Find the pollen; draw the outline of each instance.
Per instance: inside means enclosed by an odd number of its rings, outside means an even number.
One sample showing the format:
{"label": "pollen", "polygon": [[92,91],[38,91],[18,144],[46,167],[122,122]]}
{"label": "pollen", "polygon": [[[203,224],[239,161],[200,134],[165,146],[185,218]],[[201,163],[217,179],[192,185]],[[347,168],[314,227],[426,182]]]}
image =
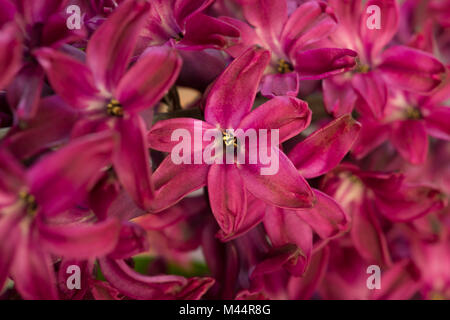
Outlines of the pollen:
{"label": "pollen", "polygon": [[283,59],[280,59],[278,63],[278,65],[277,69],[279,73],[283,74],[294,71],[293,70],[293,66],[290,63]]}
{"label": "pollen", "polygon": [[115,99],[111,99],[109,103],[107,105],[107,113],[112,116],[119,117],[123,117],[124,111],[123,113],[123,108],[119,101]]}
{"label": "pollen", "polygon": [[407,109],[406,108],[405,114],[407,119],[417,120],[422,118],[422,115],[419,109],[411,107]]}
{"label": "pollen", "polygon": [[358,73],[368,73],[370,70],[370,66],[366,64],[361,63],[360,59],[358,58],[356,58],[356,66],[355,71]]}
{"label": "pollen", "polygon": [[235,147],[239,146],[237,144],[237,138],[233,136],[233,135],[228,132],[223,132],[223,140],[225,145],[228,146],[234,145]]}
{"label": "pollen", "polygon": [[27,192],[23,191],[22,190],[19,194],[20,199],[22,200],[26,208],[26,210],[27,214],[33,216],[36,214],[37,210],[37,204],[34,196]]}

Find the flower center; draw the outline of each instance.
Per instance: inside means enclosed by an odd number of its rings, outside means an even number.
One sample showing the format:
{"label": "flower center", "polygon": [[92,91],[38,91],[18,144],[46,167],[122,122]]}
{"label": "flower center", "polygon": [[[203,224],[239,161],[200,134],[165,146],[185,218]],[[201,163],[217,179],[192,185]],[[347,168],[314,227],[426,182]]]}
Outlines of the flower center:
{"label": "flower center", "polygon": [[405,109],[405,114],[407,119],[417,120],[422,118],[422,115],[419,109],[412,107]]}
{"label": "flower center", "polygon": [[290,63],[283,59],[280,59],[278,62],[278,64],[277,69],[279,73],[283,74],[294,71],[293,70],[293,66]]}
{"label": "flower center", "polygon": [[107,105],[107,113],[112,116],[119,117],[123,117],[124,113],[123,108],[119,101],[115,99],[111,99],[109,103]]}
{"label": "flower center", "polygon": [[358,73],[368,73],[370,70],[370,66],[366,64],[361,63],[360,59],[358,58],[356,58],[356,66],[355,71]]}
{"label": "flower center", "polygon": [[35,215],[37,211],[37,207],[38,207],[34,196],[25,191],[21,191],[19,194],[20,199],[22,200],[25,205],[27,214],[33,216]]}
{"label": "flower center", "polygon": [[236,147],[238,146],[237,142],[237,138],[233,136],[233,135],[228,132],[223,132],[223,141],[225,145],[225,146],[229,146],[234,145]]}

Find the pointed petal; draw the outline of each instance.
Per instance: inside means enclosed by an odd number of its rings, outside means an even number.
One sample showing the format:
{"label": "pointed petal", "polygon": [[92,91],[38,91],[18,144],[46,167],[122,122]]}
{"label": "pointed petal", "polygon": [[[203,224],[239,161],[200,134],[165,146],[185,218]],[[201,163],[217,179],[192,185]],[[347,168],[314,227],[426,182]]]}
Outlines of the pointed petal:
{"label": "pointed petal", "polygon": [[424,116],[425,120],[426,130],[428,134],[436,138],[445,140],[450,141],[450,126],[448,125],[450,122],[450,107],[442,106],[444,107],[433,108],[429,113]]}
{"label": "pointed petal", "polygon": [[279,208],[271,207],[268,210],[263,221],[265,229],[274,247],[280,247],[289,244],[295,244],[297,247],[297,258],[288,262],[287,266],[289,271],[294,275],[298,276],[303,274],[309,263],[312,251],[313,239],[313,235],[310,226],[297,215],[296,211],[288,210],[284,210]]}
{"label": "pointed petal", "polygon": [[113,162],[115,170],[122,185],[140,208],[149,208],[153,195],[153,187],[151,181],[151,163],[148,144],[145,135],[146,130],[145,125],[142,119],[139,115],[134,115],[127,118],[120,119],[116,124],[116,129],[120,134],[120,142],[117,152],[115,152]]}
{"label": "pointed petal", "polygon": [[[132,298],[141,300],[156,299],[198,298],[214,283],[211,281],[203,281],[210,278],[195,278],[187,279],[183,277],[174,275],[146,276],[139,274],[133,270],[122,260],[100,259],[99,262],[102,272],[109,283],[123,294]],[[191,297],[187,292],[186,288],[190,288],[194,292],[198,292]]]}
{"label": "pointed petal", "polygon": [[[176,20],[181,26],[187,19],[196,14],[203,11],[205,9],[214,1],[212,0],[177,0],[173,8],[173,13]],[[166,0],[161,0],[164,2]]]}
{"label": "pointed petal", "polygon": [[39,230],[40,240],[44,248],[53,254],[67,258],[82,259],[101,257],[112,251],[117,243],[121,226],[118,220],[114,219],[109,219],[95,224],[81,223],[54,225],[50,225],[43,223],[38,225]]}
{"label": "pointed petal", "polygon": [[243,0],[242,3],[244,14],[247,21],[252,25],[258,29],[258,32],[265,41],[270,44],[275,44],[281,35],[282,29],[287,19],[287,6],[286,1],[266,0]]}
{"label": "pointed petal", "polygon": [[207,182],[207,178],[209,166],[204,164],[174,164],[170,156],[167,156],[154,173],[152,178],[155,186],[155,198],[151,205],[151,211],[161,211],[171,206],[176,203],[189,193],[205,186]]}
{"label": "pointed petal", "polygon": [[384,51],[382,57],[382,61],[378,68],[382,71],[383,75],[390,84],[399,88],[409,91],[420,93],[429,92],[438,86],[442,81],[442,77],[445,72],[445,68],[443,64],[433,56],[431,54],[415,49],[403,46],[394,46]]}
{"label": "pointed petal", "polygon": [[[238,42],[240,34],[239,30],[237,28],[223,20],[219,19],[203,14],[197,14],[189,19],[186,24],[186,30],[184,38],[179,42],[177,46],[191,49],[199,49],[214,48],[219,49],[228,47],[234,43]],[[208,24],[208,28],[203,27]]]}
{"label": "pointed petal", "polygon": [[370,118],[380,119],[383,116],[387,100],[388,90],[385,81],[380,74],[380,72],[372,71],[364,74],[360,73],[356,74],[352,77],[352,85],[358,96],[358,100],[356,104],[357,109],[361,114]]}
{"label": "pointed petal", "polygon": [[318,190],[313,189],[317,202],[315,203],[313,208],[295,210],[295,213],[311,226],[318,235],[323,239],[333,238],[340,235],[349,229],[350,217],[344,212],[342,208],[334,199]]}
{"label": "pointed petal", "polygon": [[14,76],[19,70],[22,63],[22,44],[19,36],[19,32],[15,26],[11,22],[11,24],[4,25],[0,31],[0,46],[3,50],[0,50],[0,89],[2,89],[9,83],[10,83]]}
{"label": "pointed petal", "polygon": [[15,286],[22,297],[27,300],[54,300],[58,299],[56,287],[56,276],[54,272],[50,256],[44,252],[40,245],[39,241],[32,235],[25,235],[23,234],[17,245],[18,245],[16,253],[11,271]]}
{"label": "pointed petal", "polygon": [[275,97],[257,108],[247,115],[240,123],[239,128],[244,130],[252,129],[257,130],[262,129],[273,130],[271,129],[279,130],[279,142],[281,143],[295,136],[309,126],[311,119],[312,112],[309,108],[307,103],[294,97]]}
{"label": "pointed petal", "polygon": [[310,178],[319,176],[331,170],[337,166],[351,148],[357,137],[361,127],[362,126],[349,115],[344,115],[328,124],[324,127],[316,131],[294,147],[289,154],[289,158],[303,177]]}
{"label": "pointed petal", "polygon": [[312,190],[302,176],[297,171],[292,163],[282,151],[273,146],[270,151],[273,156],[274,161],[278,163],[278,172],[271,171],[272,175],[263,175],[261,170],[264,166],[257,164],[240,164],[239,167],[241,176],[248,191],[258,198],[270,204],[281,207],[288,208],[296,208],[311,207],[314,200],[314,196]]}
{"label": "pointed petal", "polygon": [[20,230],[16,228],[19,226],[20,218],[16,215],[13,214],[0,217],[0,244],[1,242],[0,251],[0,288],[3,288],[4,284],[10,273],[10,268],[12,264],[14,257],[15,253],[17,250],[17,244],[20,240]]}
{"label": "pointed petal", "polygon": [[194,139],[198,136],[202,139],[206,131],[216,129],[206,122],[190,118],[176,118],[172,119],[159,121],[152,127],[147,136],[150,148],[165,152],[171,152],[176,145],[180,143],[178,140],[172,141],[171,137],[174,131],[180,129],[187,130],[189,133],[191,138]]}
{"label": "pointed petal", "polygon": [[276,96],[282,96],[284,95],[297,97],[299,90],[299,77],[297,72],[289,72],[291,73],[281,74],[278,73],[274,74],[268,74],[263,77],[260,90],[262,95],[268,98],[272,98]]}
{"label": "pointed petal", "polygon": [[115,93],[117,98],[127,111],[138,112],[144,109],[154,107],[157,103],[174,83],[181,69],[181,60],[177,53],[174,49],[166,47],[151,47],[143,53],[141,57],[125,75],[120,82]]}
{"label": "pointed petal", "polygon": [[36,51],[34,53],[41,65],[45,70],[50,83],[53,89],[72,107],[78,109],[85,109],[99,107],[104,103],[100,96],[100,93],[96,87],[94,81],[91,71],[81,62],[67,55],[48,48],[44,48]]}
{"label": "pointed petal", "polygon": [[246,214],[247,206],[247,197],[243,182],[235,165],[217,164],[213,164],[210,169],[208,175],[208,192],[212,211],[219,225],[225,234],[226,235],[232,234],[239,226]]}
{"label": "pointed petal", "polygon": [[148,237],[146,231],[142,227],[137,224],[127,222],[123,223],[120,230],[119,239],[114,249],[108,256],[113,259],[126,259],[143,252],[149,250],[149,244]]}
{"label": "pointed petal", "polygon": [[345,77],[341,76],[334,76],[323,80],[322,83],[324,101],[327,112],[331,114],[335,117],[339,117],[343,115],[351,113],[354,109],[357,98],[357,96],[350,82]]}
{"label": "pointed petal", "polygon": [[355,51],[347,49],[331,48],[318,48],[299,52],[295,54],[295,69],[299,74],[300,79],[307,80],[316,80],[321,79],[347,71],[354,67],[356,63],[354,58],[358,55]]}
{"label": "pointed petal", "polygon": [[[373,58],[377,57],[379,53],[390,41],[397,32],[399,21],[399,8],[396,0],[369,0],[363,10],[360,22],[361,23],[360,28],[361,37],[369,62]],[[376,18],[375,13],[368,8],[374,5],[380,9],[380,28],[369,28],[368,26],[372,19]]]}
{"label": "pointed petal", "polygon": [[284,27],[281,37],[281,42],[283,49],[288,55],[290,57],[294,57],[296,53],[303,50],[307,47],[327,37],[336,28],[337,20],[332,11],[325,2],[313,1],[309,1],[299,6],[292,14]]}
{"label": "pointed petal", "polygon": [[388,140],[390,132],[390,125],[371,120],[372,119],[363,118],[359,120],[362,126],[360,132],[356,141],[352,149],[352,153],[357,159],[361,159],[367,155]]}
{"label": "pointed petal", "polygon": [[123,2],[96,31],[92,36],[86,49],[87,57],[87,63],[92,71],[96,82],[101,88],[110,92],[118,83],[125,72],[136,45],[140,31],[144,25],[150,6],[149,2],[138,0]]}
{"label": "pointed petal", "polygon": [[44,81],[44,73],[41,67],[37,64],[26,64],[19,72],[7,89],[7,96],[9,104],[15,109],[18,120],[29,121],[35,117],[38,111],[38,107]]}
{"label": "pointed petal", "polygon": [[423,164],[426,160],[428,152],[428,138],[424,121],[418,120],[407,120],[403,121],[397,121],[392,124],[391,141],[402,157],[413,164]]}
{"label": "pointed petal", "polygon": [[60,213],[69,208],[82,198],[87,191],[88,185],[94,182],[96,177],[99,177],[99,172],[106,164],[110,163],[114,146],[114,141],[110,132],[101,132],[103,133],[89,135],[73,141],[66,146],[55,152],[43,158],[36,164],[28,170],[27,174],[30,184],[31,192],[35,197],[44,214],[53,215]]}
{"label": "pointed petal", "polygon": [[207,122],[213,125],[219,125],[223,129],[227,129],[236,128],[242,119],[252,108],[259,85],[264,71],[269,62],[270,57],[270,53],[263,49],[255,48],[251,48],[233,61],[219,77],[211,87],[205,103],[205,118]]}
{"label": "pointed petal", "polygon": [[388,249],[387,242],[378,219],[375,215],[374,209],[374,205],[371,199],[365,199],[359,208],[360,209],[354,212],[352,219],[351,237],[356,248],[362,257],[368,261],[374,263],[378,263],[384,265],[389,265],[392,263]]}

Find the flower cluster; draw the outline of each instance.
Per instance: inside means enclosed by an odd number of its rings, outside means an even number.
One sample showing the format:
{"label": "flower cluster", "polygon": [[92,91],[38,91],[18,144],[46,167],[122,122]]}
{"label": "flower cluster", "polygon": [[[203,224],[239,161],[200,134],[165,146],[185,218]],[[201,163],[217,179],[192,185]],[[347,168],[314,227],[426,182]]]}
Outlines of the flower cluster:
{"label": "flower cluster", "polygon": [[450,299],[450,0],[0,0],[0,299]]}

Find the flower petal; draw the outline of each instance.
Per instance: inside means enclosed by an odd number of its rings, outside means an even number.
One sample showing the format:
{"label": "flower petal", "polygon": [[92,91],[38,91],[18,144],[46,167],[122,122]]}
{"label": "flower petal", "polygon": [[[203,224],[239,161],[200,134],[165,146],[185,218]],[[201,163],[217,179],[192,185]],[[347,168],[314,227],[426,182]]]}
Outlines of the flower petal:
{"label": "flower petal", "polygon": [[270,204],[285,208],[296,208],[311,207],[314,200],[314,195],[308,184],[298,172],[292,163],[283,152],[276,147],[272,147],[271,150],[272,159],[279,164],[277,173],[271,168],[270,175],[263,175],[261,169],[268,169],[260,164],[240,164],[239,167],[241,176],[248,191],[258,198]]}
{"label": "flower petal", "polygon": [[89,135],[73,141],[66,146],[55,152],[43,158],[36,164],[28,170],[27,175],[30,182],[31,192],[35,197],[44,214],[53,215],[60,213],[69,208],[82,198],[87,191],[88,185],[94,182],[99,175],[101,169],[111,161],[114,145],[114,141],[110,132],[101,132],[103,133]]}
{"label": "flower petal", "polygon": [[392,124],[391,141],[402,157],[413,164],[423,164],[426,160],[428,152],[428,138],[424,121],[420,120],[406,120],[402,121],[397,121]]}
{"label": "flower petal", "polygon": [[138,115],[134,115],[127,118],[125,117],[116,122],[116,129],[120,134],[120,142],[117,152],[115,152],[113,162],[115,170],[122,185],[139,207],[146,209],[150,207],[151,200],[153,199],[153,187],[151,181],[151,161],[148,150],[149,149],[145,133],[146,131],[143,119]]}
{"label": "flower petal", "polygon": [[36,50],[34,53],[41,65],[45,70],[50,83],[55,91],[72,107],[78,109],[85,109],[98,107],[104,104],[103,100],[100,96],[100,91],[96,88],[91,71],[82,63],[76,59],[55,50],[47,48]]}
{"label": "flower petal", "polygon": [[387,102],[388,90],[384,79],[378,71],[371,71],[365,74],[361,73],[355,74],[352,78],[352,85],[358,96],[358,99],[356,105],[357,109],[361,114],[370,118],[380,119],[383,116],[385,108]]}
{"label": "flower petal", "polygon": [[291,73],[281,74],[278,73],[274,74],[268,74],[263,77],[260,90],[262,95],[268,98],[272,98],[276,96],[281,96],[285,95],[297,97],[299,90],[299,77],[297,72],[289,72]]}
{"label": "flower petal", "polygon": [[425,120],[426,130],[428,134],[436,138],[445,140],[450,141],[450,126],[448,125],[450,122],[450,107],[442,106],[444,107],[433,108],[428,114],[424,116]]}
{"label": "flower petal", "polygon": [[241,120],[252,108],[259,85],[264,71],[269,62],[270,57],[270,53],[264,49],[256,48],[251,48],[233,61],[217,79],[210,89],[205,104],[205,118],[207,122],[213,125],[219,125],[223,129],[237,128]]}
{"label": "flower petal", "polygon": [[181,60],[177,53],[174,49],[166,47],[151,47],[144,52],[139,59],[120,81],[115,92],[116,97],[127,111],[138,112],[144,109],[154,107],[157,103],[174,83],[181,69]]}
{"label": "flower petal", "polygon": [[334,199],[318,190],[314,189],[313,190],[317,201],[312,208],[304,209],[298,209],[294,211],[296,214],[312,227],[315,232],[323,239],[333,238],[341,234],[349,229],[350,220],[349,216],[345,213],[341,207]]}
{"label": "flower petal", "polygon": [[0,89],[2,89],[9,83],[10,83],[14,76],[19,70],[22,63],[22,45],[18,29],[12,24],[14,23],[9,23],[2,27],[0,31],[0,46],[3,50],[0,50]]}
{"label": "flower petal", "polygon": [[295,69],[298,73],[301,80],[316,80],[321,79],[344,72],[354,67],[356,63],[354,58],[358,55],[355,51],[347,49],[331,48],[318,48],[297,52],[295,55]]}
{"label": "flower petal", "polygon": [[382,72],[387,81],[394,86],[409,91],[420,93],[429,92],[438,86],[442,81],[442,77],[445,72],[445,68],[443,64],[433,56],[431,54],[415,49],[403,46],[394,46],[384,51],[382,57],[382,62],[378,67]]}
{"label": "flower petal", "polygon": [[349,115],[345,115],[335,120],[334,120],[326,126],[316,131],[294,147],[289,154],[289,158],[303,177],[310,178],[319,176],[331,170],[338,165],[350,149],[357,137],[361,127],[362,126]]}
{"label": "flower petal", "polygon": [[130,0],[122,3],[106,21],[100,26],[92,36],[86,49],[87,57],[87,63],[93,73],[95,80],[99,85],[102,90],[106,90],[110,92],[118,83],[125,72],[136,45],[140,31],[144,25],[150,6],[149,2],[138,0]]}
{"label": "flower petal", "polygon": [[238,228],[246,214],[247,206],[247,201],[246,192],[238,170],[235,165],[217,164],[213,164],[210,169],[208,175],[208,192],[212,211],[219,225],[225,234],[226,235],[230,235]]}

